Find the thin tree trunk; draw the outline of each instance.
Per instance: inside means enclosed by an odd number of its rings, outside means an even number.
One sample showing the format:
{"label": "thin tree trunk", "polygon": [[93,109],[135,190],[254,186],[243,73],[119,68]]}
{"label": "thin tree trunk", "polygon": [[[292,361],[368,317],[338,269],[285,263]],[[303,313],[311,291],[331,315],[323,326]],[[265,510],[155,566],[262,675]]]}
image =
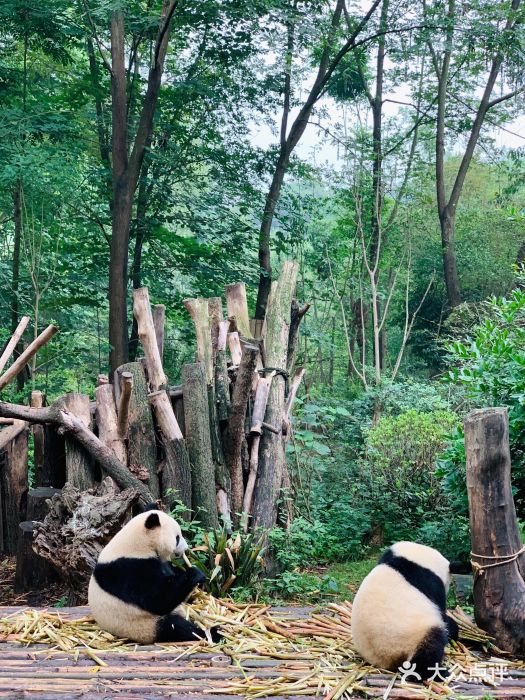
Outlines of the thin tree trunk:
{"label": "thin tree trunk", "polygon": [[[14,220],[14,241],[12,263],[12,284],[11,307],[11,332],[15,332],[19,322],[19,290],[21,238],[22,228],[21,194],[22,184],[20,179],[18,179],[13,194]],[[17,378],[17,387],[18,391],[22,391],[25,383],[25,375],[22,371]],[[13,355],[15,360],[19,356],[22,351],[22,346],[20,341],[15,348]]]}

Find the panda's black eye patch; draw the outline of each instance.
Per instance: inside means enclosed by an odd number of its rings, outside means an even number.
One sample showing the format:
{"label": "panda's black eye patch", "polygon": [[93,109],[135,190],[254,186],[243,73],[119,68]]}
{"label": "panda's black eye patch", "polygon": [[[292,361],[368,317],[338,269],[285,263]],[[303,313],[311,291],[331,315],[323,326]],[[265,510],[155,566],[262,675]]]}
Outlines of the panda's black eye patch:
{"label": "panda's black eye patch", "polygon": [[180,535],[177,535],[176,538],[176,544],[179,544],[180,539]]}

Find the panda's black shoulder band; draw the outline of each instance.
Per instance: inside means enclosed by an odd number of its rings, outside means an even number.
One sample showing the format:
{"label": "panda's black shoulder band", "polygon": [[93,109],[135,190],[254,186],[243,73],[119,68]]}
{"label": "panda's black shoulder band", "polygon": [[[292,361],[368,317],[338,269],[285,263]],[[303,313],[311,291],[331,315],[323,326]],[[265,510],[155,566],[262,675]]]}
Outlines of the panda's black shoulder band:
{"label": "panda's black shoulder band", "polygon": [[446,593],[444,583],[434,572],[403,557],[396,556],[391,549],[387,549],[379,561],[379,564],[383,564],[388,566],[395,570],[404,577],[407,582],[422,593],[438,607],[440,611],[444,614],[446,609]]}

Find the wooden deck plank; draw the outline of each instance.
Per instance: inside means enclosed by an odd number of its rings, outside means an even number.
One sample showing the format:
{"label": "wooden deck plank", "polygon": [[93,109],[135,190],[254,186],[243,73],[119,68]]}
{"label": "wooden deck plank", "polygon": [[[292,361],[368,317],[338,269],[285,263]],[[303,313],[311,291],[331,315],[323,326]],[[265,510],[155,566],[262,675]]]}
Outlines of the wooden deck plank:
{"label": "wooden deck plank", "polygon": [[[201,650],[181,656],[181,644],[171,650],[169,646],[131,646],[126,652],[106,650],[96,651],[97,656],[108,666],[97,666],[91,658],[81,653],[76,660],[69,654],[42,644],[23,646],[12,641],[0,642],[0,699],[61,700],[156,700],[163,698],[186,700],[229,700],[245,696],[228,694],[228,687],[237,684],[247,676],[271,688],[272,682],[282,677],[291,684],[304,678],[312,671],[312,662],[307,653],[296,658],[284,660],[266,657],[232,658],[218,648],[209,652]],[[489,697],[499,700],[525,699],[525,677],[506,678],[499,686],[492,687],[478,683],[454,683],[454,697],[473,698]],[[364,692],[351,697],[382,697],[393,678],[388,675],[373,674],[363,678],[360,685]],[[419,700],[425,693],[424,686],[416,690],[396,684],[389,692],[389,697],[398,700]],[[50,609],[70,619],[77,619],[89,615],[89,608]],[[24,607],[0,607],[0,618],[32,608]],[[317,675],[308,687],[309,697],[317,697]],[[313,608],[301,608],[300,617],[309,617]],[[295,616],[296,609],[274,609]],[[271,696],[277,700],[284,700],[284,696]],[[304,691],[295,700],[306,697]],[[287,700],[294,700],[294,696],[286,695]]]}

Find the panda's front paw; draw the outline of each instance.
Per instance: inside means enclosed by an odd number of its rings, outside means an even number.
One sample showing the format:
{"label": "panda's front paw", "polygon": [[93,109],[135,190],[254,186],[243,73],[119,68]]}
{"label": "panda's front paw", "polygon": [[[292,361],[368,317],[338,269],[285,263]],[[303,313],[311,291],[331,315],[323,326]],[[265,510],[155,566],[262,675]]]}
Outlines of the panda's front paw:
{"label": "panda's front paw", "polygon": [[206,576],[201,570],[194,566],[187,570],[187,574],[191,583],[193,587],[195,587],[206,581]]}

